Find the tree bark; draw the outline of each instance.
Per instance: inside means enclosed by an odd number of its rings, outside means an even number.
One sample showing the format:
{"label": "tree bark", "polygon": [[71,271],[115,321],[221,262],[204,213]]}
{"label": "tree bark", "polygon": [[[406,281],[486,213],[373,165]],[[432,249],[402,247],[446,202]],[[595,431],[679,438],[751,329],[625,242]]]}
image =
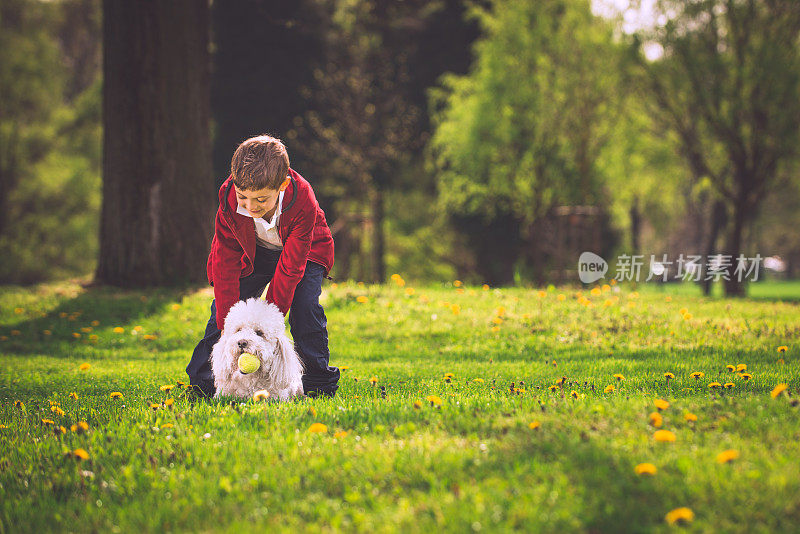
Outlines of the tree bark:
{"label": "tree bark", "polygon": [[727,241],[726,254],[731,256],[732,267],[728,271],[728,279],[724,284],[726,297],[745,297],[745,281],[739,282],[733,271],[735,267],[737,259],[742,250],[742,238],[745,225],[748,214],[744,202],[740,201],[735,204],[733,216],[734,218],[730,233]]}
{"label": "tree bark", "polygon": [[[721,200],[716,200],[711,211],[710,218],[709,231],[704,249],[704,259],[708,260],[714,252],[714,248],[720,233],[724,227],[727,221],[726,204]],[[711,293],[711,280],[706,280],[707,265],[707,261],[705,261],[702,268],[702,278],[701,282],[704,296],[709,296]]]}
{"label": "tree bark", "polygon": [[211,150],[209,124],[209,6],[206,0],[135,1],[105,0],[103,6],[103,70],[104,74],[103,107],[104,122],[103,199],[100,230],[100,253],[96,275],[97,282],[127,287],[152,286],[199,282],[205,280],[205,267],[212,230],[215,199],[211,167]]}

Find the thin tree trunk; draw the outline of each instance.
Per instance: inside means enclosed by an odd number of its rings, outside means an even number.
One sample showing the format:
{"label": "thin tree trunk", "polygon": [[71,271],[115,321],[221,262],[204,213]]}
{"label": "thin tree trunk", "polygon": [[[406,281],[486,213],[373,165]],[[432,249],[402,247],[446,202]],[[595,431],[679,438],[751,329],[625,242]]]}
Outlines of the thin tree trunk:
{"label": "thin tree trunk", "polygon": [[[719,235],[727,221],[727,216],[725,204],[722,200],[716,200],[713,206],[710,218],[709,232],[704,250],[704,258],[707,260],[714,253],[714,249]],[[706,280],[707,262],[703,262],[701,282],[704,296],[709,296],[711,292],[711,280]]]}
{"label": "thin tree trunk", "polygon": [[371,257],[371,277],[373,282],[378,283],[382,283],[386,280],[385,271],[385,235],[383,227],[385,218],[384,205],[384,194],[380,187],[375,187],[370,196],[371,203],[372,227],[372,235],[370,251]]}
{"label": "thin tree trunk", "polygon": [[204,281],[206,259],[212,231],[214,201],[209,124],[209,8],[207,0],[134,1],[122,0],[105,0],[103,5],[104,83],[103,104],[104,126],[103,197],[100,234],[100,254],[96,276],[98,282],[122,286],[142,286]]}
{"label": "thin tree trunk", "polygon": [[743,202],[739,201],[734,207],[734,218],[732,227],[728,239],[726,254],[731,256],[732,267],[728,271],[729,279],[725,281],[725,293],[727,297],[741,297],[745,296],[745,281],[739,282],[738,277],[733,274],[737,259],[742,249],[741,245],[746,218],[746,210]]}

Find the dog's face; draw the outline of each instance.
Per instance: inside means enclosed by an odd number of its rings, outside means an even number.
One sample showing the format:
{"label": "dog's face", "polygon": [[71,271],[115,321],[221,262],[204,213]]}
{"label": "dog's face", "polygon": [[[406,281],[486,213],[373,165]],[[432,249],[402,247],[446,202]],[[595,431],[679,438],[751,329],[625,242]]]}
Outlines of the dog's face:
{"label": "dog's face", "polygon": [[[291,365],[300,365],[290,340],[286,337],[283,316],[275,306],[256,299],[250,299],[245,302],[239,302],[231,309],[225,321],[225,328],[218,343],[222,344],[220,356],[214,358],[213,366],[227,376],[245,384],[262,387],[266,384],[273,385],[279,389],[289,387]],[[261,365],[257,371],[247,374],[241,373],[238,367],[238,359],[244,353],[250,353],[259,359]]]}

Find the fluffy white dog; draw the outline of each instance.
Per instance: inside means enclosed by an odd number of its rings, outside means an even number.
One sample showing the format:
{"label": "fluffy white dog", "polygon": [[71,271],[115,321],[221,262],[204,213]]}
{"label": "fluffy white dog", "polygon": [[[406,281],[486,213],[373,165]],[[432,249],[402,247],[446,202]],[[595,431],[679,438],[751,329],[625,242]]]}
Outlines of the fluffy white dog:
{"label": "fluffy white dog", "polygon": [[[228,395],[251,398],[256,391],[267,390],[270,399],[286,400],[296,396],[303,397],[302,375],[304,370],[301,361],[285,333],[284,318],[279,309],[273,304],[257,298],[251,298],[235,304],[229,311],[221,337],[212,350],[211,361],[216,389],[215,396]],[[245,375],[239,370],[238,361],[241,353],[251,353],[259,359],[260,367],[254,372]]]}

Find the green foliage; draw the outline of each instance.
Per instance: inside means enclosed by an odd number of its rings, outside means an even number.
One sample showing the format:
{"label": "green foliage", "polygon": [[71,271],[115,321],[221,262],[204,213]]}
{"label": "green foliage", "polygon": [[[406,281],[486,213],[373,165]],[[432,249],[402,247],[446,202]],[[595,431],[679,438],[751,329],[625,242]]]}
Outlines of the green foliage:
{"label": "green foliage", "polygon": [[[97,215],[100,201],[101,127],[101,87],[96,66],[88,57],[99,44],[99,19],[93,17],[100,3],[76,1],[52,3],[17,0],[4,2],[0,9],[0,112],[0,254],[5,259],[0,265],[0,281],[22,283],[87,274],[94,266],[97,247]],[[86,27],[73,27],[73,16],[87,16]]]}
{"label": "green foliage", "polygon": [[[684,505],[694,510],[694,531],[793,531],[800,497],[797,390],[800,386],[800,347],[793,341],[799,316],[795,305],[777,301],[698,299],[695,285],[583,295],[594,305],[581,304],[569,287],[542,291],[443,286],[412,287],[407,281],[404,287],[345,284],[323,288],[333,364],[344,369],[337,397],[276,404],[229,399],[192,402],[176,381],[185,379],[184,368],[207,320],[210,292],[84,290],[74,284],[0,288],[0,350],[5,370],[0,375],[0,529],[6,531],[301,531],[309,529],[353,531],[511,531],[564,532],[667,531],[666,513]],[[656,443],[649,420],[656,397],[669,401],[661,426],[677,435],[675,443]],[[773,292],[800,297],[798,284],[755,284],[752,292]],[[658,469],[652,478],[635,474],[635,465],[647,462]],[[729,464],[717,463],[717,455],[733,448],[740,457]],[[747,363],[750,380],[725,368]],[[785,382],[790,392],[771,399],[770,391]],[[709,390],[713,381],[734,383],[733,389]],[[314,422],[327,425],[324,433],[308,432]],[[85,461],[74,458],[77,448],[87,452]],[[688,411],[698,416],[694,423],[683,418]],[[688,320],[680,316],[684,307],[694,316]],[[563,376],[567,384],[549,390]]]}
{"label": "green foliage", "polygon": [[431,92],[437,127],[432,140],[432,151],[439,174],[439,189],[442,205],[451,214],[475,214],[491,219],[501,214],[511,214],[529,222],[545,214],[549,208],[559,204],[596,203],[603,198],[602,181],[595,163],[607,140],[607,132],[616,111],[615,94],[618,88],[616,69],[621,56],[613,44],[610,27],[590,14],[588,1],[540,1],[493,2],[490,10],[474,10],[484,30],[484,36],[475,47],[475,63],[469,76],[445,76],[442,88]]}

